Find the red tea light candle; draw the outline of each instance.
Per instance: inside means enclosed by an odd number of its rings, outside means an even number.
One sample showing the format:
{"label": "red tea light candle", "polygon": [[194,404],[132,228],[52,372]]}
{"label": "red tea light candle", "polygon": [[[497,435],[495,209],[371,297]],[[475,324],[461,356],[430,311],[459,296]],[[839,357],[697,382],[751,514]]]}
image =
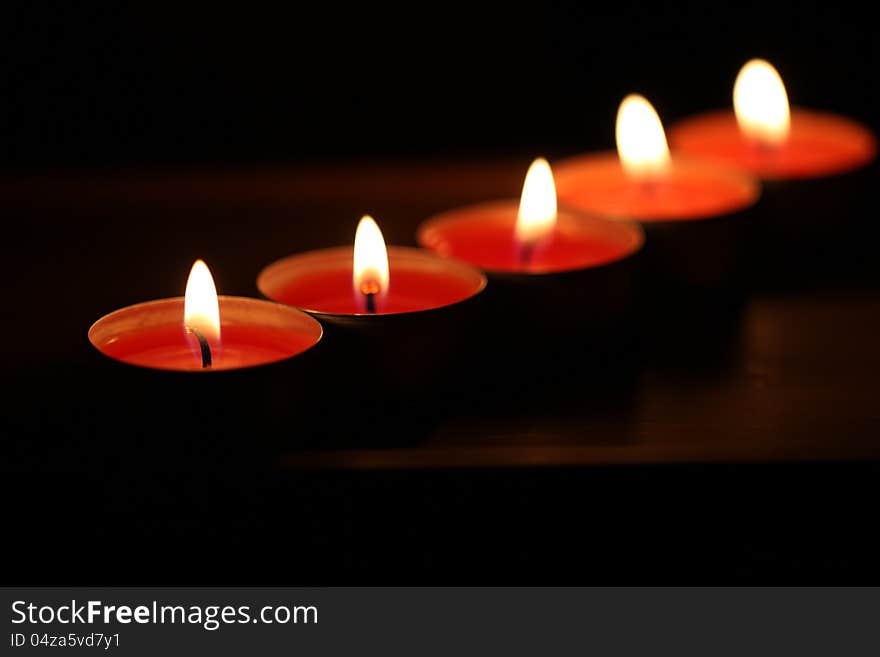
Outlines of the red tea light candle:
{"label": "red tea light candle", "polygon": [[158,468],[211,469],[231,467],[237,472],[252,465],[263,468],[283,451],[309,442],[308,432],[290,430],[302,426],[303,409],[312,409],[320,398],[317,347],[324,331],[316,320],[287,306],[256,299],[218,295],[208,267],[199,260],[192,267],[184,297],[162,299],[126,307],[104,316],[89,329],[88,337],[98,352],[110,358],[94,359],[95,376],[91,377],[95,407],[83,416],[94,418],[97,436],[114,426],[114,440],[124,441],[126,457]]}
{"label": "red tea light candle", "polygon": [[203,261],[199,260],[193,265],[187,284],[185,296],[148,302],[127,307],[104,316],[91,327],[88,335],[93,346],[106,356],[131,365],[160,370],[200,372],[242,369],[282,361],[306,352],[321,340],[322,330],[320,324],[307,315],[285,306],[264,301],[240,297],[218,296],[209,270]]}
{"label": "red tea light candle", "polygon": [[849,221],[861,221],[868,229],[877,211],[877,201],[872,189],[876,179],[877,140],[871,129],[849,118],[821,111],[790,107],[787,93],[780,75],[770,63],[757,59],[748,62],[740,71],[734,84],[732,110],[715,111],[684,119],[670,130],[671,143],[677,152],[731,166],[764,179],[764,199],[751,254],[754,268],[768,281],[789,279],[800,285],[807,276],[843,271],[853,263],[874,258],[869,248],[873,240],[857,240],[855,245],[849,232],[840,228]]}
{"label": "red tea light candle", "polygon": [[567,211],[558,211],[555,183],[549,163],[543,157],[534,161],[527,172],[520,200],[498,201],[455,209],[432,217],[420,225],[417,234],[419,244],[444,256],[464,260],[480,267],[495,277],[557,274],[607,266],[628,258],[639,251],[644,241],[643,233],[638,226],[624,223],[613,223]]}
{"label": "red tea light candle", "polygon": [[732,169],[704,161],[671,155],[660,118],[645,97],[633,94],[626,97],[619,107],[616,124],[617,152],[589,154],[568,159],[556,165],[557,191],[562,205],[614,219],[637,220],[647,232],[649,259],[655,272],[688,282],[710,285],[727,278],[735,256],[731,249],[741,230],[742,220],[759,199],[760,187],[755,179]]}
{"label": "red tea light candle", "polygon": [[417,243],[441,255],[465,260],[486,270],[490,283],[487,299],[490,311],[484,326],[482,357],[487,359],[488,384],[507,390],[502,396],[521,394],[522,389],[510,390],[506,386],[524,384],[521,374],[524,368],[542,373],[530,382],[539,386],[565,380],[560,372],[577,364],[579,382],[593,373],[601,355],[614,353],[613,345],[626,339],[631,322],[627,322],[634,306],[637,257],[644,243],[644,233],[637,224],[609,221],[558,208],[553,173],[546,159],[535,159],[526,174],[520,199],[501,200],[454,209],[431,217],[418,227]]}
{"label": "red tea light candle", "polygon": [[767,180],[813,179],[841,175],[864,167],[876,159],[877,147],[875,135],[865,126],[851,119],[830,113],[798,108],[791,109],[782,79],[774,67],[764,60],[754,59],[742,67],[734,84],[733,109],[710,112],[682,120],[670,129],[670,140],[674,148],[681,153],[712,160],[747,171]]}
{"label": "red tea light candle", "polygon": [[387,247],[378,225],[370,216],[363,216],[357,228],[354,247],[338,247],[313,251],[288,257],[271,264],[261,271],[257,280],[258,290],[268,298],[300,309],[322,319],[347,321],[354,317],[399,315],[435,310],[464,302],[481,293],[487,282],[482,273],[464,263],[446,260],[422,250],[395,246]]}
{"label": "red tea light candle", "polygon": [[[410,394],[431,384],[457,362],[479,309],[477,302],[486,286],[486,277],[477,269],[463,262],[445,259],[420,249],[386,245],[379,227],[371,217],[364,216],[357,227],[354,247],[334,247],[290,256],[270,264],[259,273],[256,287],[269,299],[298,308],[321,320],[328,332],[327,340],[342,369],[354,372],[369,372],[374,385],[370,389],[396,394]],[[334,388],[350,383],[359,395],[367,395],[361,376],[332,381]]]}

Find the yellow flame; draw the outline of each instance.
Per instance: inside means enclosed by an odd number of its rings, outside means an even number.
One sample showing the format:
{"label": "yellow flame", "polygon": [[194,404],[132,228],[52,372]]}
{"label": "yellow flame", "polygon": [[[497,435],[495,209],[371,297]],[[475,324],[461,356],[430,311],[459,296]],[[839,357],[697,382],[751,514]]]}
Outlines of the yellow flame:
{"label": "yellow flame", "polygon": [[648,100],[637,94],[630,94],[622,101],[618,110],[616,122],[616,140],[619,157],[626,172],[634,178],[642,180],[661,177],[668,170],[670,163],[670,154],[664,130],[658,114]]}
{"label": "yellow flame", "polygon": [[368,291],[378,296],[386,294],[389,283],[389,270],[387,250],[383,236],[377,224],[370,215],[364,215],[358,225],[355,237],[353,263],[353,286],[356,294],[364,294]]}
{"label": "yellow flame", "polygon": [[220,338],[219,304],[215,284],[211,274],[205,262],[200,259],[193,264],[186,286],[184,304],[184,324],[186,328],[198,330],[207,340],[218,342]]}
{"label": "yellow flame", "polygon": [[527,172],[522,191],[515,231],[516,240],[521,244],[533,244],[539,241],[551,233],[555,225],[557,217],[557,198],[555,184],[551,168],[546,159],[537,157],[533,162]]}
{"label": "yellow flame", "polygon": [[790,129],[790,109],[786,91],[780,75],[769,62],[759,59],[752,59],[743,66],[736,79],[733,92],[734,108],[739,128],[745,136],[765,146],[777,146],[787,139]]}

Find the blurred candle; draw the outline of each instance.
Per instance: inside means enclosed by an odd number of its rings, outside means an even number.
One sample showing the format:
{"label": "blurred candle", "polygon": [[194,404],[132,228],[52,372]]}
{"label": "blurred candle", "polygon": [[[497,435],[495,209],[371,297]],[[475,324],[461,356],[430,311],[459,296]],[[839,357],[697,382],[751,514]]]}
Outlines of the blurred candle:
{"label": "blurred candle", "polygon": [[610,217],[633,219],[645,224],[657,222],[686,221],[709,219],[742,211],[755,203],[759,196],[759,188],[754,179],[703,161],[671,156],[660,120],[652,105],[641,95],[631,94],[624,99],[619,107],[616,124],[617,153],[609,152],[587,154],[562,161],[556,167],[557,188],[561,205]]}
{"label": "blurred candle", "polygon": [[777,70],[766,60],[754,59],[744,64],[734,83],[732,109],[704,113],[678,122],[669,132],[674,151],[729,166],[762,178],[764,198],[750,243],[749,264],[762,281],[802,284],[811,277],[837,275],[873,257],[873,239],[853,239],[853,231],[842,228],[848,223],[857,224],[859,233],[872,229],[879,202],[875,193],[877,140],[871,130],[850,118],[826,112],[789,106],[788,94]]}
{"label": "blurred candle", "polygon": [[670,131],[670,138],[674,148],[681,153],[707,159],[744,170],[768,180],[811,179],[840,175],[863,167],[875,159],[877,147],[875,135],[865,126],[849,118],[825,112],[790,107],[786,90],[780,75],[768,61],[754,58],[742,67],[734,84],[732,109],[709,112],[686,119],[674,125]]}
{"label": "blurred candle", "polygon": [[735,269],[745,220],[761,195],[757,180],[728,167],[670,153],[661,121],[653,107],[642,95],[630,94],[619,105],[616,123],[617,153],[610,152],[587,154],[563,161],[557,167],[557,187],[561,205],[615,219],[637,220],[647,232],[647,260],[652,282],[659,280],[711,288],[730,280]]}

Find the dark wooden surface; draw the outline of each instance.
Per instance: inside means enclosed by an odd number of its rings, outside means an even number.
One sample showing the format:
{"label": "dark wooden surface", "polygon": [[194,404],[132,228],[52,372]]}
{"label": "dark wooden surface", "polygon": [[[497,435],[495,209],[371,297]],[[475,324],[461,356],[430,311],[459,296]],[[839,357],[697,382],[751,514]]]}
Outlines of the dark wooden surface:
{"label": "dark wooden surface", "polygon": [[[237,170],[157,170],[7,178],[0,182],[4,237],[4,338],[0,347],[8,389],[4,409],[4,464],[7,499],[33,499],[12,509],[23,560],[52,540],[51,523],[99,512],[103,529],[76,530],[85,572],[108,575],[106,564],[90,553],[97,543],[188,551],[223,542],[227,549],[244,550],[249,561],[229,570],[232,580],[303,574],[280,566],[289,556],[311,562],[309,581],[413,582],[452,574],[455,581],[502,581],[515,570],[523,581],[674,581],[676,574],[691,580],[852,581],[877,572],[870,564],[865,514],[874,507],[880,439],[880,307],[873,231],[835,242],[835,251],[804,274],[801,285],[774,286],[752,281],[721,318],[696,313],[641,319],[638,357],[618,372],[607,362],[608,383],[569,376],[509,399],[451,392],[435,402],[427,420],[407,428],[405,408],[390,441],[380,420],[355,438],[314,431],[316,407],[330,419],[350,413],[348,408],[291,406],[311,435],[302,448],[288,449],[270,472],[229,475],[173,474],[174,456],[139,468],[125,455],[132,425],[103,426],[101,403],[91,393],[103,383],[85,334],[92,321],[117,307],[152,298],[180,295],[191,260],[200,256],[211,264],[221,293],[256,295],[254,279],[261,266],[291,252],[350,242],[359,216],[368,211],[379,219],[389,243],[412,244],[415,227],[425,216],[458,204],[518,195],[528,159],[511,161],[379,164]],[[670,533],[677,537],[647,558],[638,544]],[[156,562],[156,571],[205,573],[169,558]],[[169,423],[166,439],[192,439]],[[462,381],[479,378],[479,372],[462,371]]]}
{"label": "dark wooden surface", "polygon": [[384,449],[311,450],[287,455],[286,465],[355,468],[467,467],[712,462],[729,462],[876,459],[880,454],[880,351],[873,346],[880,327],[880,301],[872,291],[853,293],[819,293],[803,297],[752,299],[747,303],[726,359],[711,369],[686,370],[684,363],[650,367],[639,373],[631,389],[612,399],[589,388],[575,396],[533,405],[512,405],[483,414],[478,409],[446,419],[416,447]]}

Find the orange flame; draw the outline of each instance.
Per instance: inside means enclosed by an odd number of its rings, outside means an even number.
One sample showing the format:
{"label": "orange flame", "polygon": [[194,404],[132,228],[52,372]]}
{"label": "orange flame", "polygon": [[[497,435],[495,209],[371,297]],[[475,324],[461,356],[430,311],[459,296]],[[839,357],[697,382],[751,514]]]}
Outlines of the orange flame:
{"label": "orange flame", "polygon": [[522,245],[533,245],[551,233],[556,223],[557,217],[557,200],[555,184],[551,168],[546,159],[537,157],[532,163],[526,175],[522,191],[515,231],[516,241]]}
{"label": "orange flame", "polygon": [[620,161],[626,172],[632,177],[639,180],[649,180],[662,177],[670,166],[670,154],[664,130],[658,114],[648,100],[638,94],[629,94],[620,104],[616,121],[616,142]]}
{"label": "orange flame", "polygon": [[779,145],[787,139],[790,129],[790,107],[784,84],[778,72],[769,62],[759,59],[752,59],[744,65],[736,78],[733,95],[735,115],[740,129],[745,136],[762,145],[771,147]]}
{"label": "orange flame", "polygon": [[220,336],[219,302],[214,281],[210,272],[205,262],[199,259],[193,265],[187,282],[184,303],[184,324],[186,328],[198,330],[208,341],[219,342]]}
{"label": "orange flame", "polygon": [[353,287],[356,295],[364,295],[369,294],[379,298],[386,294],[389,286],[389,266],[386,245],[380,229],[372,217],[365,215],[359,222],[355,237],[353,263]]}

